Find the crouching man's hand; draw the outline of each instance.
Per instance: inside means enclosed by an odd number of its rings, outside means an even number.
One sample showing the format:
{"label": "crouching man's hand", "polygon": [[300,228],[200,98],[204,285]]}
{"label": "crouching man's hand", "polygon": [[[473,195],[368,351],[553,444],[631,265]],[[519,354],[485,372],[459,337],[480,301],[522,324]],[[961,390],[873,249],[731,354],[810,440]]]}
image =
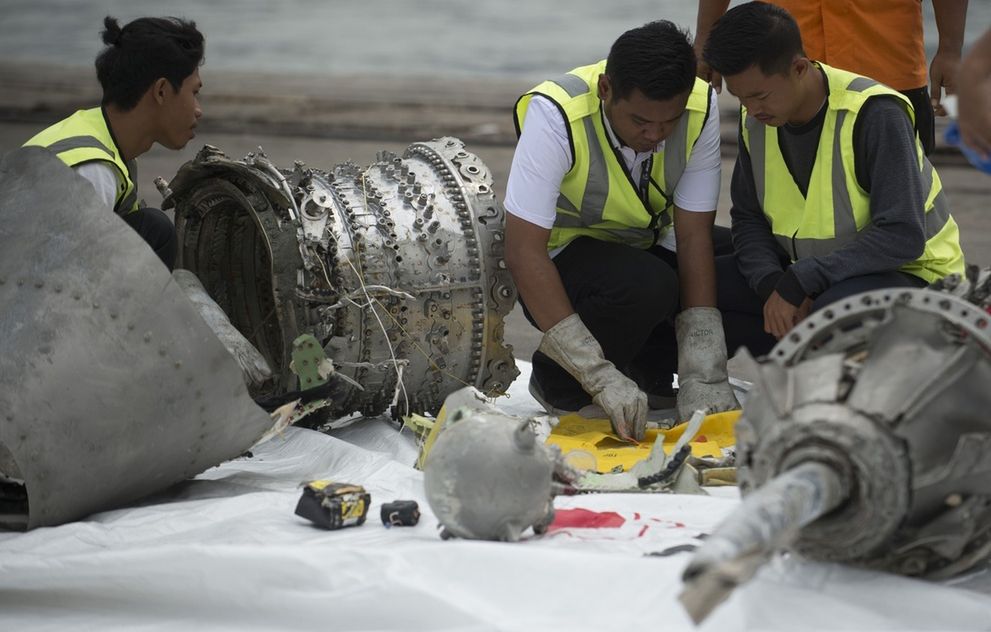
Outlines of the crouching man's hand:
{"label": "crouching man's hand", "polygon": [[728,381],[727,364],[727,352],[720,311],[712,307],[694,307],[682,311],[676,319],[676,332],[678,344],[678,384],[677,407],[680,422],[689,419],[696,409],[711,413],[739,409],[740,405]]}
{"label": "crouching man's hand", "polygon": [[628,441],[638,441],[643,438],[646,424],[647,398],[634,381],[627,377],[605,358],[600,345],[577,314],[571,314],[546,331],[540,343],[539,350],[555,361],[578,381],[596,404],[600,406],[610,418],[615,432],[621,438]]}

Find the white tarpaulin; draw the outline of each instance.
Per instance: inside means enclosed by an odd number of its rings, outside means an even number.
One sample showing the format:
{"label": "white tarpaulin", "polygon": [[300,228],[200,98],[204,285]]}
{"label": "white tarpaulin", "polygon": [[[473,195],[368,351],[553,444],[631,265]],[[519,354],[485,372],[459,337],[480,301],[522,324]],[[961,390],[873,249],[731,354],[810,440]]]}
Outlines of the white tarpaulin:
{"label": "white tarpaulin", "polygon": [[[384,420],[367,420],[330,436],[296,428],[256,449],[253,457],[228,462],[134,507],[101,513],[76,523],[19,534],[0,533],[0,630],[324,630],[694,630],[676,599],[689,554],[651,555],[681,544],[697,544],[737,503],[734,491],[712,497],[653,494],[589,495],[557,499],[559,520],[549,534],[514,544],[441,540],[422,491],[422,474],[411,467],[417,453],[412,438]],[[712,614],[701,630],[991,630],[991,597],[973,591],[839,566],[777,558]],[[371,494],[372,506],[365,526],[325,532],[293,514],[302,481],[318,478],[362,484]],[[379,519],[379,504],[398,499],[416,499],[423,513],[419,526],[384,528]],[[529,366],[521,363],[524,371],[500,406],[519,414],[537,410],[525,390]]]}

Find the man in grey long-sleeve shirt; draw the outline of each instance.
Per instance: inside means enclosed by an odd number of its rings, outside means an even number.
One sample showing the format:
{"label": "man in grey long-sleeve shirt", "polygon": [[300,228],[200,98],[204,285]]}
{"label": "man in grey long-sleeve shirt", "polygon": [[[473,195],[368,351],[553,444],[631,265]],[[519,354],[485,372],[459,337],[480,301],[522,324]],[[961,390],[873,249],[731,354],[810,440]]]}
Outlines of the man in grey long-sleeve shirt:
{"label": "man in grey long-sleeve shirt", "polygon": [[755,1],[730,10],[715,24],[704,51],[706,62],[725,77],[728,88],[743,104],[739,154],[731,183],[734,257],[717,263],[720,302],[730,343],[744,344],[759,355],[814,309],[852,294],[883,287],[921,287],[964,268],[957,227],[949,213],[939,179],[923,154],[914,130],[911,105],[899,93],[872,80],[809,60],[803,53],[798,27],[786,10]]}

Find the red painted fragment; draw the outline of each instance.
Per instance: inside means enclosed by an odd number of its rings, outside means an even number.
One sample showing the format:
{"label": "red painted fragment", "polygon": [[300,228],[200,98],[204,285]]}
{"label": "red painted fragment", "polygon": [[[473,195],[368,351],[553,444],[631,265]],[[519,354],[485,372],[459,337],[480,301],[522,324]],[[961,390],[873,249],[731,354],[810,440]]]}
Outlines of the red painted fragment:
{"label": "red painted fragment", "polygon": [[552,531],[570,528],[619,528],[625,523],[625,519],[619,514],[615,512],[597,512],[579,508],[577,509],[562,509],[556,511],[554,520],[547,530]]}

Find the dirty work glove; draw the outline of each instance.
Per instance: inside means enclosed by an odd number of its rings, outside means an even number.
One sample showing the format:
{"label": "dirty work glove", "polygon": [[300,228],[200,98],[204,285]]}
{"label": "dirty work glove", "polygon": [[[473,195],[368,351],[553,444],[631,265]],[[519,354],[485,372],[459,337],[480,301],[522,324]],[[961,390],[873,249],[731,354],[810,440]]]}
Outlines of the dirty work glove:
{"label": "dirty work glove", "polygon": [[741,408],[728,381],[727,366],[727,351],[720,311],[713,307],[694,307],[683,311],[676,317],[676,332],[678,347],[678,382],[677,407],[680,422],[689,419],[696,410],[703,410],[708,414]]}
{"label": "dirty work glove", "polygon": [[572,314],[545,332],[538,349],[555,361],[578,381],[596,404],[600,406],[610,418],[614,430],[621,439],[640,441],[643,437],[646,424],[647,398],[634,382],[619,371],[612,363],[605,359],[600,345],[581,320],[578,314]]}

